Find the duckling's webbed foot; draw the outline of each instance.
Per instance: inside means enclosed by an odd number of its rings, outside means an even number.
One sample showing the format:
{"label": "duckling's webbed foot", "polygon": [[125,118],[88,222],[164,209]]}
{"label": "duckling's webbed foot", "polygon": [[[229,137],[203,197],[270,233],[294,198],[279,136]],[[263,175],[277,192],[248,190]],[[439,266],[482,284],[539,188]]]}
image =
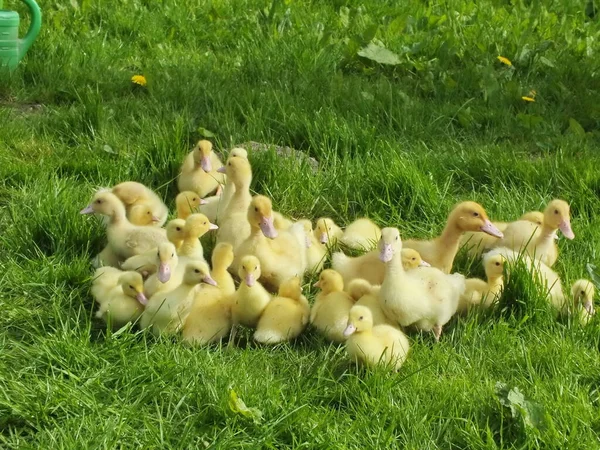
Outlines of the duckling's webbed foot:
{"label": "duckling's webbed foot", "polygon": [[433,331],[436,342],[440,342],[439,341],[442,331],[442,326],[440,325],[435,325],[432,330]]}

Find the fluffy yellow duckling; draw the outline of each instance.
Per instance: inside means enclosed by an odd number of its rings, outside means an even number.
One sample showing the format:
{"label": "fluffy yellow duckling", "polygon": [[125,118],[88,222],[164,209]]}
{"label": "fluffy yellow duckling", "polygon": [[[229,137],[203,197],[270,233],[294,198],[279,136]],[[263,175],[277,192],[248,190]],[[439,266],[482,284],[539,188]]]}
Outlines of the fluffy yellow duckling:
{"label": "fluffy yellow duckling", "polygon": [[307,270],[314,273],[322,271],[327,254],[327,247],[319,242],[314,235],[311,220],[301,220],[297,222],[302,224],[304,228],[304,232],[306,236],[305,241],[306,250]]}
{"label": "fluffy yellow duckling", "polygon": [[385,325],[396,326],[385,314],[379,301],[379,294],[380,286],[373,286],[366,279],[355,278],[347,285],[346,290],[351,297],[355,300],[355,305],[367,306],[371,310],[374,325],[387,324]]}
{"label": "fluffy yellow duckling", "polygon": [[306,239],[303,224],[296,224],[288,231],[277,231],[274,226],[271,200],[267,197],[258,195],[253,198],[247,212],[247,220],[251,228],[251,234],[238,248],[233,266],[239,267],[240,255],[253,255],[258,258],[261,268],[261,282],[277,290],[282,282],[296,276],[302,277],[306,269]]}
{"label": "fluffy yellow duckling", "polygon": [[322,244],[333,246],[336,245],[343,235],[343,230],[338,226],[335,223],[332,219],[328,218],[321,218],[317,220],[316,225],[314,232],[314,235],[318,241]]}
{"label": "fluffy yellow duckling", "polygon": [[[332,257],[332,268],[341,274],[346,285],[356,278],[361,278],[366,280],[373,285],[382,285],[385,275],[385,265],[380,259],[379,255],[380,251],[376,249],[357,257],[350,257],[341,252],[334,253]],[[423,261],[418,251],[411,249],[402,249],[401,255],[402,259],[402,263],[405,270],[410,270],[417,267],[430,267],[429,262]]]}
{"label": "fluffy yellow duckling", "polygon": [[350,248],[358,250],[369,250],[375,247],[381,236],[381,228],[368,218],[361,218],[356,220],[346,227],[340,240],[342,244]]}
{"label": "fluffy yellow duckling", "polygon": [[212,256],[212,266],[213,268],[211,272],[212,277],[216,280],[221,291],[226,295],[232,295],[235,291],[235,284],[231,275],[227,270],[232,264],[234,257],[233,249],[230,243],[219,243],[214,248]]}
{"label": "fluffy yellow duckling", "polygon": [[[113,187],[111,192],[121,200],[125,206],[127,215],[130,221],[135,224],[134,220],[132,220],[131,214],[134,207],[142,205],[150,207],[152,216],[156,219],[153,224],[157,226],[161,226],[166,222],[168,215],[168,208],[155,192],[141,183],[129,181],[121,183]],[[139,214],[138,210],[135,214]]]}
{"label": "fluffy yellow duckling", "polygon": [[254,340],[260,343],[267,344],[274,344],[294,339],[302,333],[308,323],[310,312],[310,307],[308,301],[302,294],[302,290],[299,277],[294,277],[282,283],[279,289],[278,296],[274,297],[268,304],[264,310],[258,322],[254,336]]}
{"label": "fluffy yellow duckling", "polygon": [[143,281],[141,275],[135,272],[124,272],[111,267],[103,267],[96,270],[92,284],[91,292],[99,306],[96,317],[111,323],[114,327],[119,327],[129,322],[137,320],[144,310],[147,300],[143,292]]}
{"label": "fluffy yellow duckling", "polygon": [[165,292],[173,289],[181,283],[183,277],[183,273],[185,269],[185,262],[180,263],[175,247],[172,243],[160,244],[155,257],[155,263],[157,267],[156,273],[150,275],[144,283],[144,290],[149,298],[159,292]]}
{"label": "fluffy yellow duckling", "polygon": [[142,328],[152,327],[152,332],[156,335],[163,333],[175,333],[179,331],[185,322],[192,305],[195,295],[195,290],[200,283],[205,283],[216,286],[216,282],[211,278],[208,265],[202,261],[193,261],[186,264],[182,283],[176,288],[167,292],[160,292],[152,296],[149,300],[145,310],[140,319],[140,324]]}
{"label": "fluffy yellow duckling", "polygon": [[196,193],[192,191],[183,191],[178,194],[175,201],[176,205],[177,217],[179,219],[186,220],[192,213],[198,212],[199,206],[208,202],[203,199]]}
{"label": "fluffy yellow duckling", "polygon": [[231,244],[236,255],[239,246],[250,234],[250,225],[247,219],[248,208],[252,200],[252,197],[249,190],[252,177],[251,167],[249,161],[245,158],[233,156],[228,159],[225,169],[227,174],[227,178],[232,181],[235,187],[235,191],[224,212],[220,220],[219,229],[217,236],[217,242],[226,242]]}
{"label": "fluffy yellow duckling", "polygon": [[439,340],[443,327],[451,318],[457,310],[459,298],[465,288],[465,277],[459,274],[449,275],[434,267],[419,267],[410,271],[405,271],[401,262],[401,251],[403,246],[398,229],[392,228],[383,228],[379,247],[381,260],[386,263],[386,276],[379,292],[380,303],[387,317],[395,321],[403,327],[414,325],[419,329],[426,331],[433,331],[435,339]]}
{"label": "fluffy yellow duckling", "polygon": [[465,282],[466,287],[464,293],[460,296],[457,312],[461,314],[466,313],[471,307],[476,305],[488,308],[492,306],[500,297],[504,286],[503,275],[505,259],[502,255],[485,255],[484,260],[484,265],[487,281],[476,278],[467,279]]}
{"label": "fluffy yellow duckling", "polygon": [[173,219],[167,223],[166,229],[166,233],[168,241],[172,243],[175,247],[178,252],[182,248],[183,242],[186,237],[185,228],[185,220],[181,219]]}
{"label": "fluffy yellow duckling", "polygon": [[194,259],[205,260],[203,252],[203,247],[199,239],[210,230],[217,230],[219,226],[212,224],[204,214],[191,214],[186,220],[184,228],[185,237],[178,251],[178,255]]}
{"label": "fluffy yellow duckling", "polygon": [[120,258],[116,255],[108,244],[100,253],[93,258],[92,262],[92,266],[95,268],[106,266],[119,267],[121,262]]}
{"label": "fluffy yellow duckling", "polygon": [[145,204],[139,204],[141,205],[136,205],[130,208],[128,215],[130,222],[135,225],[144,226],[158,226],[160,221],[158,217],[153,215],[152,210],[150,206]]}
{"label": "fluffy yellow duckling", "polygon": [[498,246],[510,248],[517,251],[525,248],[527,253],[532,257],[541,261],[549,267],[552,267],[558,258],[558,248],[556,242],[556,232],[558,228],[567,239],[573,239],[575,236],[572,230],[570,222],[570,208],[568,203],[562,200],[555,199],[550,202],[545,209],[543,223],[541,228],[536,224],[524,220],[513,222],[506,228],[504,237],[498,244]]}
{"label": "fluffy yellow duckling", "polygon": [[271,300],[271,296],[258,281],[261,276],[261,266],[259,260],[254,256],[248,255],[242,258],[238,274],[241,280],[240,284],[232,299],[232,313],[234,325],[240,324],[248,327],[255,328],[263,312]]}
{"label": "fluffy yellow duckling", "polygon": [[181,172],[178,179],[178,187],[180,192],[189,191],[195,192],[201,197],[205,197],[212,192],[217,190],[219,183],[224,183],[224,176],[217,171],[223,165],[219,158],[213,151],[213,146],[211,142],[206,140],[200,140],[195,147],[186,157],[181,168]]}
{"label": "fluffy yellow duckling", "polygon": [[89,214],[96,213],[108,216],[109,220],[107,227],[107,232],[108,244],[111,250],[120,262],[134,255],[140,254],[157,247],[162,242],[167,242],[166,232],[163,228],[138,226],[131,224],[127,218],[124,204],[115,195],[110,192],[102,190],[96,193],[93,198],[91,203],[79,213],[84,214]]}
{"label": "fluffy yellow duckling", "polygon": [[406,359],[410,348],[408,338],[398,329],[388,325],[374,325],[371,310],[364,306],[356,305],[349,311],[349,319],[343,335],[347,337],[346,344],[346,350],[352,360],[359,364],[369,367],[380,365],[388,365],[398,371]]}
{"label": "fluffy yellow duckling", "polygon": [[571,291],[573,302],[573,306],[581,324],[582,325],[587,325],[592,319],[595,314],[595,310],[593,300],[595,292],[595,287],[591,281],[584,279],[579,279],[573,283]]}
{"label": "fluffy yellow duckling", "polygon": [[176,259],[176,251],[174,246],[171,242],[162,243],[156,248],[150,250],[142,254],[133,256],[129,258],[121,264],[121,269],[128,271],[135,271],[139,273],[145,278],[159,271],[158,278],[161,282],[165,282],[169,279],[172,267],[168,264],[172,261],[172,255]]}
{"label": "fluffy yellow duckling", "polygon": [[498,237],[503,237],[502,233],[489,219],[483,207],[477,203],[468,201],[459,204],[453,209],[448,218],[446,226],[440,236],[434,239],[426,241],[418,240],[408,240],[404,242],[403,248],[412,248],[418,251],[423,259],[428,262],[432,266],[441,270],[445,273],[450,273],[454,259],[459,249],[461,237],[464,232],[471,231],[480,231]]}
{"label": "fluffy yellow duckling", "polygon": [[343,333],[347,325],[349,310],[354,306],[354,302],[351,296],[343,291],[343,281],[341,275],[332,269],[326,269],[320,273],[319,281],[313,285],[322,291],[317,295],[311,310],[310,323],[322,334],[328,339],[335,342],[343,342],[345,338]]}

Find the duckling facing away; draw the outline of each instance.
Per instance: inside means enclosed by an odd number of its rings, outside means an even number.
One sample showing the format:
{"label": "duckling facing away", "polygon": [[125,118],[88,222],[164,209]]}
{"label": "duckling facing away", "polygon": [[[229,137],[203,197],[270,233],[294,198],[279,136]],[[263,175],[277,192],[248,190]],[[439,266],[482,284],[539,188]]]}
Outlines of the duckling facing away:
{"label": "duckling facing away", "polygon": [[[138,206],[146,206],[150,208],[153,219],[153,224],[157,226],[161,226],[166,222],[168,215],[168,208],[155,192],[141,183],[129,181],[118,184],[112,188],[111,192],[122,201],[126,208],[127,215],[130,221],[135,224],[135,216],[140,214],[140,209],[133,210]],[[132,220],[132,212],[134,215],[134,220]]]}
{"label": "duckling facing away", "polygon": [[178,194],[175,201],[176,205],[177,217],[179,219],[185,220],[192,214],[197,212],[200,206],[207,203],[207,201],[203,199],[196,193],[192,191],[183,191]]}
{"label": "duckling facing away", "polygon": [[[332,268],[340,273],[344,280],[344,284],[347,285],[354,279],[361,278],[366,280],[373,285],[382,285],[385,275],[385,265],[380,259],[379,255],[380,251],[376,249],[357,257],[350,257],[341,252],[334,253],[332,257]],[[402,258],[402,264],[405,270],[410,270],[417,267],[428,267],[431,265],[422,259],[419,253],[415,250],[406,248],[402,250],[401,254]]]}
{"label": "duckling facing away", "polygon": [[388,317],[404,327],[414,325],[418,328],[425,331],[433,331],[435,339],[439,340],[443,327],[451,318],[457,310],[459,298],[465,288],[465,277],[459,274],[449,275],[434,267],[419,267],[410,271],[405,271],[401,263],[402,243],[398,229],[392,228],[383,228],[379,247],[381,260],[386,263],[386,276],[379,292],[380,301],[382,308]]}
{"label": "duckling facing away", "polygon": [[213,146],[211,142],[206,140],[200,140],[192,151],[188,154],[183,163],[178,180],[178,187],[180,192],[187,191],[191,191],[196,193],[201,197],[205,197],[212,192],[217,190],[220,184],[224,183],[224,176],[217,170],[223,165],[218,157],[213,151]]}
{"label": "duckling facing away", "polygon": [[480,306],[485,308],[489,308],[499,299],[503,289],[503,275],[505,259],[502,255],[485,255],[484,260],[484,266],[487,282],[477,278],[471,278],[465,281],[466,287],[464,292],[460,297],[459,304],[457,312],[462,314],[467,312],[472,306]]}
{"label": "duckling facing away", "polygon": [[595,292],[595,287],[591,281],[585,279],[581,279],[574,282],[571,289],[574,310],[579,319],[581,325],[587,325],[592,319],[595,314],[595,310],[593,300]]}
{"label": "duckling facing away", "polygon": [[258,322],[254,336],[255,341],[265,344],[274,344],[293,339],[300,335],[308,323],[310,312],[310,307],[306,298],[302,294],[302,290],[299,277],[293,277],[280,285],[278,296],[274,297],[268,304],[264,310]]}
{"label": "duckling facing away", "polygon": [[410,347],[407,337],[398,329],[388,325],[374,325],[371,310],[364,306],[356,305],[349,311],[349,319],[343,335],[347,337],[346,344],[346,349],[351,359],[357,363],[370,367],[381,365],[389,365],[396,371],[400,369],[407,357]]}
{"label": "duckling facing away", "polygon": [[403,243],[404,248],[412,248],[418,251],[423,259],[429,263],[434,267],[439,269],[445,273],[450,273],[451,271],[454,259],[459,249],[460,240],[463,233],[469,231],[480,231],[501,238],[503,237],[503,233],[495,226],[491,222],[482,206],[477,203],[468,201],[460,203],[453,209],[448,218],[446,226],[440,236],[434,239],[428,241],[414,240],[408,240]]}
{"label": "duckling facing away", "polygon": [[338,242],[343,236],[343,230],[338,226],[335,223],[332,219],[328,218],[319,218],[316,223],[316,226],[314,231],[314,235],[319,242],[326,245],[331,246],[335,246]]}
{"label": "duckling facing away", "polygon": [[335,342],[345,342],[344,331],[347,325],[349,312],[354,304],[353,298],[347,293],[343,291],[343,280],[340,274],[331,269],[326,269],[320,273],[319,281],[313,285],[322,291],[317,295],[311,310],[310,319],[310,323],[322,334],[328,339]]}
{"label": "duckling facing away", "polygon": [[346,290],[351,297],[355,300],[355,305],[367,306],[371,311],[373,318],[373,324],[376,325],[384,324],[392,326],[397,326],[385,314],[381,306],[379,299],[379,294],[380,286],[373,286],[365,279],[355,278],[347,285]]}
{"label": "duckling facing away", "polygon": [[137,320],[143,312],[147,301],[143,291],[143,281],[141,275],[135,272],[124,272],[112,267],[103,267],[96,270],[92,284],[91,292],[99,306],[96,317],[102,319],[106,322],[110,322],[115,327],[119,327],[124,325],[129,322]]}
{"label": "duckling facing away", "polygon": [[368,218],[361,218],[356,220],[346,227],[340,240],[342,244],[350,248],[358,250],[369,250],[376,246],[381,236],[381,228]]}

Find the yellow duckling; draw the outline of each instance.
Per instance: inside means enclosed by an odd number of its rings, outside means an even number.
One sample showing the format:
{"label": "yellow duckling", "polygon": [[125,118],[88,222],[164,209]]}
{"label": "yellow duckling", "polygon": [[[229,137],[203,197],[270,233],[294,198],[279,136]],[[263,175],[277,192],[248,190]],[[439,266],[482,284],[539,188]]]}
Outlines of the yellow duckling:
{"label": "yellow duckling", "polygon": [[232,245],[235,254],[238,254],[238,248],[243,241],[250,235],[250,225],[247,219],[248,208],[252,200],[252,197],[249,190],[252,177],[252,171],[249,161],[245,158],[233,156],[228,159],[225,169],[227,174],[227,178],[231,180],[235,187],[235,191],[224,212],[220,220],[219,229],[217,236],[217,242],[226,242]]}
{"label": "yellow duckling", "polygon": [[156,273],[150,275],[144,283],[144,290],[147,296],[151,297],[159,292],[165,292],[173,289],[181,283],[183,277],[183,273],[185,269],[185,261],[181,265],[173,243],[160,244],[155,257],[155,264],[157,264],[157,269]]}
{"label": "yellow duckling", "polygon": [[140,319],[140,324],[142,328],[152,327],[152,332],[156,335],[163,333],[175,333],[179,331],[185,322],[191,308],[195,295],[195,290],[200,283],[205,283],[216,286],[216,283],[210,275],[208,265],[202,261],[193,261],[186,264],[182,283],[176,288],[167,292],[160,292],[152,296],[149,300],[145,310]]}
{"label": "yellow duckling", "polygon": [[152,210],[150,206],[145,204],[139,204],[141,205],[136,205],[130,208],[128,215],[130,222],[135,225],[144,226],[158,226],[160,221],[158,217],[153,215]]}
{"label": "yellow duckling", "polygon": [[176,259],[176,251],[174,246],[171,242],[162,243],[156,248],[150,250],[142,254],[133,256],[129,258],[121,264],[121,269],[128,271],[135,271],[139,273],[145,278],[159,271],[158,278],[163,283],[169,280],[172,267],[168,264],[172,261],[172,255]]}
{"label": "yellow duckling", "polygon": [[517,251],[525,248],[527,253],[532,257],[541,261],[549,267],[552,267],[558,258],[558,248],[556,242],[556,232],[558,228],[567,239],[574,239],[575,236],[572,230],[570,222],[570,208],[568,203],[562,200],[555,199],[551,201],[545,209],[543,223],[541,227],[531,222],[522,220],[511,223],[505,231],[505,236],[497,245],[503,247],[507,247]]}
{"label": "yellow duckling", "polygon": [[343,235],[343,230],[338,226],[335,223],[332,219],[328,218],[321,218],[317,220],[316,225],[314,232],[314,235],[319,242],[323,244],[331,246],[335,246],[342,237]]}
{"label": "yellow duckling", "polygon": [[432,266],[441,270],[445,273],[450,273],[454,259],[459,249],[460,241],[463,233],[469,231],[481,231],[490,235],[502,238],[503,234],[497,227],[492,224],[482,206],[477,203],[468,201],[459,204],[453,209],[448,218],[446,226],[440,236],[434,239],[426,241],[418,240],[408,240],[404,242],[403,248],[412,248],[418,251],[423,259],[428,262]]}
{"label": "yellow duckling", "polygon": [[207,203],[207,201],[203,199],[196,193],[192,191],[183,191],[178,194],[175,201],[176,205],[177,217],[179,219],[185,220],[192,214],[198,212],[199,206]]}
{"label": "yellow duckling", "polygon": [[573,301],[573,305],[580,321],[581,325],[587,325],[592,319],[595,314],[595,310],[593,300],[595,292],[595,287],[591,281],[584,279],[580,279],[573,283],[571,291]]}
{"label": "yellow duckling", "polygon": [[192,259],[205,260],[203,252],[203,247],[199,239],[210,230],[217,230],[218,226],[209,222],[208,218],[203,214],[191,214],[186,220],[184,228],[185,237],[179,250],[178,251],[179,256],[183,256]]}
{"label": "yellow duckling", "polygon": [[112,252],[120,262],[134,255],[140,254],[157,247],[162,242],[167,242],[166,232],[163,228],[151,227],[137,226],[130,223],[126,216],[125,207],[120,199],[110,192],[102,190],[96,193],[93,198],[91,203],[79,213],[84,214],[89,214],[96,213],[108,216],[107,232],[108,244]]}
{"label": "yellow duckling", "polygon": [[[155,192],[141,183],[129,181],[121,183],[113,187],[111,191],[117,198],[122,201],[125,206],[127,215],[130,221],[135,224],[131,216],[133,208],[137,206],[144,205],[149,207],[154,220],[152,225],[161,226],[166,222],[168,215],[168,208]],[[140,214],[139,210],[134,214]]]}
{"label": "yellow duckling", "polygon": [[310,312],[310,307],[306,298],[302,294],[302,290],[299,277],[294,277],[282,283],[279,289],[278,296],[274,297],[268,304],[264,310],[258,322],[254,336],[254,340],[260,343],[267,344],[274,344],[294,339],[300,335],[308,323]]}
{"label": "yellow duckling", "polygon": [[487,308],[491,307],[501,296],[504,285],[503,275],[505,260],[503,256],[498,254],[490,256],[484,255],[484,266],[487,282],[477,278],[470,278],[465,281],[465,291],[460,297],[457,312],[461,314],[466,313],[472,306],[481,306]]}
{"label": "yellow duckling", "polygon": [[307,270],[314,273],[322,271],[327,254],[327,247],[319,242],[314,235],[311,220],[301,220],[297,222],[302,224],[304,228],[304,232],[306,236],[305,241],[306,250]]}
{"label": "yellow duckling", "polygon": [[410,271],[405,271],[401,262],[401,251],[403,246],[398,229],[392,228],[383,228],[379,247],[381,260],[386,263],[386,275],[379,292],[380,303],[387,317],[404,327],[414,325],[419,329],[426,331],[433,331],[435,339],[439,340],[443,327],[451,318],[457,310],[459,298],[465,288],[465,277],[459,274],[449,275],[434,267],[419,267]]}
{"label": "yellow duckling", "polygon": [[121,261],[108,244],[100,253],[93,258],[92,262],[92,266],[95,268],[106,266],[119,267]]}
{"label": "yellow duckling", "polygon": [[233,249],[230,243],[219,243],[214,248],[212,256],[212,266],[213,268],[211,272],[212,277],[216,280],[221,291],[226,295],[232,295],[235,291],[235,284],[231,275],[227,270],[232,264],[234,257]]}
{"label": "yellow duckling", "polygon": [[115,327],[120,327],[129,322],[137,320],[144,310],[147,300],[143,291],[143,281],[141,275],[135,272],[124,272],[111,267],[103,267],[96,270],[92,284],[91,292],[99,306],[96,317],[110,323]]}
{"label": "yellow duckling", "polygon": [[232,313],[234,326],[240,324],[251,328],[255,328],[263,312],[271,300],[271,296],[258,281],[261,276],[261,268],[259,260],[254,256],[248,255],[242,258],[238,274],[241,280],[240,284],[232,299]]}
{"label": "yellow duckling", "polygon": [[213,151],[213,146],[211,142],[206,140],[200,140],[195,147],[186,157],[181,168],[181,172],[178,179],[178,187],[180,192],[189,191],[195,192],[202,198],[217,190],[219,183],[224,183],[224,176],[217,170],[224,165]]}
{"label": "yellow duckling", "polygon": [[332,269],[326,269],[320,273],[319,281],[314,284],[315,287],[319,287],[322,291],[317,295],[311,311],[310,323],[322,334],[328,339],[335,342],[343,342],[345,338],[343,333],[347,325],[349,312],[354,305],[352,297],[343,291],[343,281],[341,275]]}
{"label": "yellow duckling", "polygon": [[281,283],[295,276],[302,277],[306,269],[306,238],[302,224],[295,225],[288,231],[277,231],[274,226],[271,200],[267,197],[258,195],[253,198],[247,212],[247,220],[251,228],[251,234],[238,248],[234,262],[233,267],[239,267],[240,255],[253,255],[257,257],[260,263],[262,276],[260,281],[278,290]]}
{"label": "yellow duckling", "polygon": [[374,325],[387,324],[385,325],[396,326],[385,314],[379,301],[379,294],[380,286],[373,286],[366,279],[355,278],[347,286],[346,290],[351,297],[355,300],[355,305],[367,306],[371,311]]}
{"label": "yellow duckling", "polygon": [[173,219],[167,223],[166,229],[166,233],[168,241],[172,243],[175,247],[178,252],[180,250],[186,237],[185,228],[185,220],[181,219]]}
{"label": "yellow duckling", "polygon": [[[332,257],[332,268],[341,274],[346,285],[356,278],[362,278],[374,285],[382,285],[385,275],[385,265],[380,259],[379,255],[380,251],[376,249],[357,257],[350,257],[341,252],[334,253]],[[422,260],[420,254],[414,249],[402,249],[401,255],[403,266],[405,270],[410,270],[417,267],[430,267],[429,263]]]}
{"label": "yellow duckling", "polygon": [[410,348],[408,338],[398,329],[388,325],[374,325],[371,310],[364,306],[356,305],[349,311],[349,319],[343,335],[347,337],[346,344],[346,349],[351,359],[357,363],[369,367],[380,365],[388,365],[398,371],[406,359]]}
{"label": "yellow duckling", "polygon": [[342,244],[350,248],[358,250],[369,250],[375,247],[381,236],[381,228],[368,218],[361,218],[356,220],[346,227],[340,240]]}

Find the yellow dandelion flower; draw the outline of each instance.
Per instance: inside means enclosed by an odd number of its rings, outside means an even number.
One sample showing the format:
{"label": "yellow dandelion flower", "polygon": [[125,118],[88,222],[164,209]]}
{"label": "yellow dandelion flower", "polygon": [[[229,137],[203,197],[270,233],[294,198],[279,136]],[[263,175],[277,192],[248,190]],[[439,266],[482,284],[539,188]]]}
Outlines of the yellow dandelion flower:
{"label": "yellow dandelion flower", "polygon": [[502,56],[497,56],[497,59],[502,63],[508,66],[512,66],[512,62],[507,58]]}
{"label": "yellow dandelion flower", "polygon": [[527,102],[535,102],[535,99],[532,97],[526,96],[522,96],[521,99]]}
{"label": "yellow dandelion flower", "polygon": [[147,81],[145,77],[142,75],[134,75],[131,79],[132,83],[142,86],[146,86],[147,85]]}

